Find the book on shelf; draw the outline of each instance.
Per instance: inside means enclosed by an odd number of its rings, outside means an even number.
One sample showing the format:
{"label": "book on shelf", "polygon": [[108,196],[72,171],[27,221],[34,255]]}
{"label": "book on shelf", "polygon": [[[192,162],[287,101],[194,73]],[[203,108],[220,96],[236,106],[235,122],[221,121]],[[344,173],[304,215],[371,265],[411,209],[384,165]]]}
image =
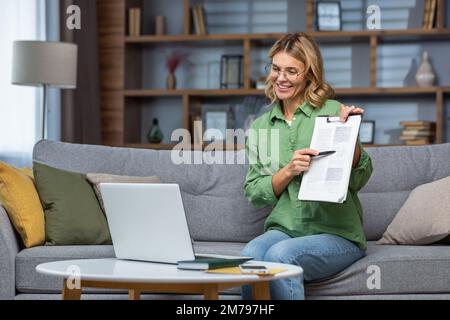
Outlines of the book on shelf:
{"label": "book on shelf", "polygon": [[419,134],[415,135],[407,135],[401,134],[403,135],[400,135],[399,139],[405,141],[419,139],[430,139],[434,138],[434,134],[432,135],[423,135]]}
{"label": "book on shelf", "polygon": [[135,20],[134,11],[135,10],[134,8],[130,8],[128,11],[128,35],[130,36],[134,36],[136,32],[135,27],[135,23],[134,18]]}
{"label": "book on shelf", "polygon": [[134,7],[129,9],[129,20],[128,18],[129,26],[129,35],[132,36],[140,36],[141,30],[141,9],[137,7]]}
{"label": "book on shelf", "polygon": [[424,12],[423,17],[423,28],[426,29],[431,29],[434,27],[437,10],[437,0],[425,0]]}
{"label": "book on shelf", "polygon": [[225,258],[213,257],[199,257],[194,260],[187,260],[179,261],[177,267],[178,269],[193,270],[208,270],[221,268],[232,267],[236,267],[243,263],[253,259],[250,257],[233,257],[235,258],[229,257]]}
{"label": "book on shelf", "polygon": [[203,5],[199,4],[198,6],[197,4],[197,9],[199,18],[200,28],[200,34],[205,35],[207,34],[206,25],[205,11]]}
{"label": "book on shelf", "polygon": [[406,145],[424,145],[431,144],[432,142],[432,140],[430,139],[423,138],[421,139],[406,140]]}
{"label": "book on shelf", "polygon": [[429,121],[401,121],[400,124],[402,126],[408,127],[411,126],[423,126],[430,127],[435,126],[435,122]]}
{"label": "book on shelf", "polygon": [[435,134],[437,132],[433,130],[424,129],[426,130],[424,130],[407,129],[402,131],[402,135],[407,136],[431,136]]}
{"label": "book on shelf", "polygon": [[430,0],[431,2],[431,7],[429,15],[428,25],[427,27],[428,29],[432,29],[434,27],[436,14],[437,4],[437,0]]}
{"label": "book on shelf", "polygon": [[404,130],[435,130],[435,125],[417,125],[413,126],[406,126],[405,125]]}
{"label": "book on shelf", "polygon": [[424,137],[428,136],[432,137],[435,136],[436,130],[436,126],[434,122],[426,121],[404,121],[399,124],[403,126],[403,129],[401,133],[401,137],[403,137],[405,141],[409,136],[409,138],[414,137]]}
{"label": "book on shelf", "polygon": [[403,140],[411,140],[417,138],[433,138],[435,137],[435,133],[433,132],[415,133],[408,133],[402,132],[401,136],[400,134],[400,139]]}
{"label": "book on shelf", "polygon": [[428,20],[430,9],[430,4],[431,4],[430,0],[424,0],[425,2],[423,16],[423,24],[422,22],[423,29],[427,29],[428,24]]}
{"label": "book on shelf", "polygon": [[206,34],[205,15],[204,10],[202,5],[196,5],[191,8],[192,26],[192,33],[198,35],[204,35]]}
{"label": "book on shelf", "polygon": [[200,25],[198,13],[198,12],[195,5],[194,7],[191,7],[190,11],[191,11],[192,29],[192,34],[200,35]]}

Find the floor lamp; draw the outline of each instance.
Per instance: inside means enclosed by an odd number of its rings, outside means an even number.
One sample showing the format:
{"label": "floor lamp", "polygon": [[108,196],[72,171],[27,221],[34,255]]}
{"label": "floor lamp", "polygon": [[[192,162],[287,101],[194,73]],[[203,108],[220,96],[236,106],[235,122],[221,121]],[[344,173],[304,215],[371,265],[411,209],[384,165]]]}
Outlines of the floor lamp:
{"label": "floor lamp", "polygon": [[72,89],[76,88],[77,70],[77,45],[71,43],[55,42],[33,41],[15,41],[13,45],[13,56],[12,83],[17,85],[38,86],[43,86],[42,121],[42,139],[45,139],[46,122],[47,112],[47,92],[49,87]]}

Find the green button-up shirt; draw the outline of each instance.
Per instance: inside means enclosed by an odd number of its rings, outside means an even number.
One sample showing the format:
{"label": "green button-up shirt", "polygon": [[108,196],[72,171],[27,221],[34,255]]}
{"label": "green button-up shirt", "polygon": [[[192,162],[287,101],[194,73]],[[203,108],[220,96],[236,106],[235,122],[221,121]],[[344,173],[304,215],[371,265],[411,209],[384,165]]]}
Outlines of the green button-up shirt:
{"label": "green button-up shirt", "polygon": [[[356,243],[362,249],[366,249],[366,240],[363,232],[362,221],[362,207],[358,198],[357,193],[368,181],[373,170],[371,159],[358,140],[358,144],[361,151],[359,160],[355,168],[351,172],[347,197],[343,204],[335,203],[297,200],[303,173],[293,179],[278,198],[274,194],[272,186],[272,175],[289,163],[295,150],[309,148],[313,132],[316,117],[320,115],[338,115],[340,103],[334,100],[327,100],[322,108],[316,108],[307,103],[302,104],[295,111],[291,125],[287,123],[279,105],[275,105],[272,110],[267,112],[255,120],[252,125],[252,132],[257,134],[251,139],[247,139],[246,150],[250,163],[244,186],[245,195],[256,208],[270,206],[274,207],[265,223],[265,231],[273,229],[282,231],[292,237],[297,237],[325,233],[338,235]],[[278,134],[270,135],[273,130]]]}

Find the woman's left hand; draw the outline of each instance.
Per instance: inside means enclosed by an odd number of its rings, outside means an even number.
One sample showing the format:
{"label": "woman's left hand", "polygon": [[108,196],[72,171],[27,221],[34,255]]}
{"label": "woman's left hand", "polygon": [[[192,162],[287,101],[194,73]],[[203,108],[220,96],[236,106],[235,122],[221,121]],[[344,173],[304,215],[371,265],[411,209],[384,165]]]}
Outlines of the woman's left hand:
{"label": "woman's left hand", "polygon": [[343,104],[341,104],[340,107],[340,121],[342,122],[346,122],[347,119],[350,114],[361,114],[361,116],[364,112],[365,111],[361,108],[356,107],[352,105],[353,106],[347,106]]}
{"label": "woman's left hand", "polygon": [[[350,114],[361,114],[361,116],[364,112],[365,111],[361,108],[356,107],[352,105],[353,106],[346,106],[342,103],[340,106],[340,121],[345,123],[347,119]],[[355,168],[359,160],[360,155],[360,151],[358,143],[356,143],[354,155],[352,164],[352,168]]]}

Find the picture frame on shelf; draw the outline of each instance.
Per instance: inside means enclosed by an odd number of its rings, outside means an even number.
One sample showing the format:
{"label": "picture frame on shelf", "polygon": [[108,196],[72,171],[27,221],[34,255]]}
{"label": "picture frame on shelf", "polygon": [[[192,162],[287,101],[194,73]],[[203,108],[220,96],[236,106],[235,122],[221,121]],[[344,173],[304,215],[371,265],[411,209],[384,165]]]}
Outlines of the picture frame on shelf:
{"label": "picture frame on shelf", "polygon": [[229,105],[203,105],[202,108],[203,137],[203,142],[210,142],[214,141],[217,142],[221,141],[226,142],[226,130],[234,128],[231,106]]}
{"label": "picture frame on shelf", "polygon": [[366,120],[361,122],[359,133],[360,142],[364,144],[372,144],[374,143],[375,131],[375,121],[370,120]]}
{"label": "picture frame on shelf", "polygon": [[316,27],[318,31],[342,31],[342,14],[341,5],[339,1],[319,1],[316,5]]}
{"label": "picture frame on shelf", "polygon": [[220,89],[239,89],[243,87],[243,55],[227,55],[221,55],[220,70]]}

